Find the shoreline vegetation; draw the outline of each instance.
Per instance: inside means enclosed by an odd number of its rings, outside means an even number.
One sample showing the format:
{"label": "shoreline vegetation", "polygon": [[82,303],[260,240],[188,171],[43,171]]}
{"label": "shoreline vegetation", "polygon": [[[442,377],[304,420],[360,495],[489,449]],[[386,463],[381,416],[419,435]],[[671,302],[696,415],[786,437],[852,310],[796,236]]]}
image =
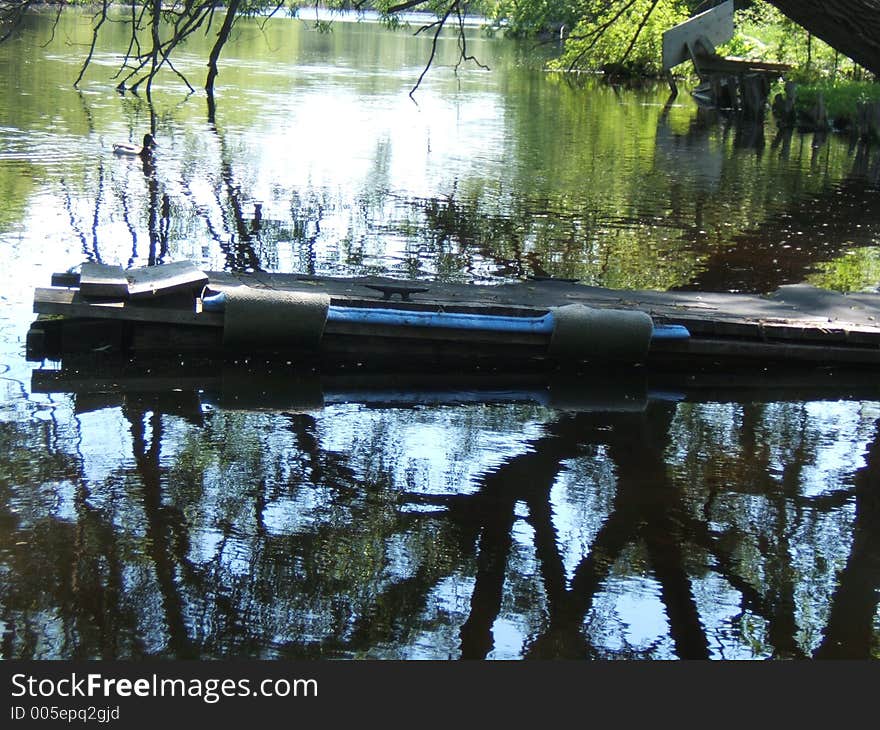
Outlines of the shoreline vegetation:
{"label": "shoreline vegetation", "polygon": [[[706,3],[671,0],[634,0],[630,2],[602,3],[567,0],[549,4],[533,0],[477,0],[467,6],[475,9],[477,22],[484,33],[557,44],[561,52],[548,66],[555,71],[601,74],[611,83],[661,78],[660,59],[663,32],[704,8]],[[807,132],[836,132],[850,134],[866,141],[880,141],[880,86],[871,74],[787,18],[779,10],[765,2],[744,2],[736,14],[736,36],[718,52],[725,54],[789,64],[793,69],[770,90],[768,109],[780,128],[792,128]],[[331,2],[322,7],[352,9],[351,1]],[[695,73],[685,70],[681,78],[694,82]],[[380,0],[361,7],[383,7]],[[419,15],[431,18],[430,12]]]}
{"label": "shoreline vegetation", "polygon": [[[601,75],[610,83],[630,83],[661,78],[660,59],[663,32],[701,10],[707,3],[683,0],[632,0],[600,3],[595,0],[561,0],[552,4],[537,0],[451,0],[456,15],[444,17],[450,28],[475,28],[488,35],[530,40],[540,44],[556,43],[560,51],[547,68],[562,73],[584,72]],[[779,127],[811,132],[835,132],[849,134],[866,141],[880,142],[880,85],[876,77],[787,18],[770,3],[757,1],[740,3],[736,15],[736,33],[733,39],[718,49],[719,54],[789,64],[792,69],[770,89],[767,109]],[[313,23],[318,31],[331,32],[333,22],[359,21],[383,23],[390,28],[434,29],[449,2],[371,0],[361,3],[344,0],[325,0],[315,3],[292,0],[272,1],[262,4],[257,0],[246,13],[252,15],[279,14]],[[29,6],[60,10],[63,6],[100,7],[92,0],[39,0]],[[694,71],[684,67],[676,70],[676,79],[694,83]],[[222,4],[236,8],[234,0]]]}
{"label": "shoreline vegetation", "polygon": [[[768,2],[754,1],[737,3],[734,38],[716,49],[719,55],[789,65],[791,69],[770,87],[766,112],[771,114],[780,128],[819,133],[834,132],[852,135],[865,141],[880,142],[880,84],[874,75],[797,24]],[[627,4],[622,2],[606,4],[613,8],[604,15],[598,12],[591,22],[583,21],[571,29],[561,55],[552,64],[557,70],[568,71],[584,68],[603,72],[609,78],[634,82],[663,75],[660,65],[663,32],[707,8],[711,3],[641,0],[634,0]],[[674,69],[676,78],[697,87],[699,81],[690,63]]]}
{"label": "shoreline vegetation", "polygon": [[819,133],[834,132],[852,135],[865,141],[880,142],[880,84],[872,74],[783,15],[780,11],[766,3],[750,3],[752,7],[736,12],[737,34],[725,49],[735,54],[791,64],[792,68],[773,88],[770,95],[770,111],[779,127]]}

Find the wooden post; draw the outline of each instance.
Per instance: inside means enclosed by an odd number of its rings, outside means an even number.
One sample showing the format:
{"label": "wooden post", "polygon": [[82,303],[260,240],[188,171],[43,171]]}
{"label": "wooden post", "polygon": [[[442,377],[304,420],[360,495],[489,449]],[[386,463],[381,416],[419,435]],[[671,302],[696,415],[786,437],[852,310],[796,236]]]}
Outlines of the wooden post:
{"label": "wooden post", "polygon": [[738,77],[734,75],[730,75],[727,79],[727,87],[730,98],[730,108],[736,111],[740,111],[742,109],[741,102],[741,91]]}
{"label": "wooden post", "polygon": [[747,118],[760,121],[764,116],[769,88],[766,77],[762,74],[750,74],[740,77],[740,84],[742,112]]}
{"label": "wooden post", "polygon": [[778,125],[781,129],[790,129],[795,126],[796,120],[795,104],[797,95],[797,85],[790,81],[785,83],[785,89],[783,93],[777,94],[774,98],[772,106],[773,113]]}
{"label": "wooden post", "polygon": [[678,93],[678,89],[676,81],[671,69],[667,69],[665,73],[666,78],[671,92],[671,97],[673,98],[677,97]]}
{"label": "wooden post", "polygon": [[813,120],[814,126],[817,131],[826,131],[830,126],[827,116],[827,112],[824,100],[824,96],[820,91],[817,95],[816,105],[813,108]]}
{"label": "wooden post", "polygon": [[857,104],[856,125],[856,131],[859,139],[865,141],[880,140],[880,102],[865,102]]}

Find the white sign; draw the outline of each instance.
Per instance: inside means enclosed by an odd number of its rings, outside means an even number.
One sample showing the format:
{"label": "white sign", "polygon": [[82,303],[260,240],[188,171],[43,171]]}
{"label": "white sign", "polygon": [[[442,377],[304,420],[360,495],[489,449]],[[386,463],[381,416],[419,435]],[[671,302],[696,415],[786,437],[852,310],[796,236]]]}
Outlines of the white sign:
{"label": "white sign", "polygon": [[663,36],[662,54],[663,68],[667,70],[691,59],[690,50],[698,40],[705,39],[715,46],[726,42],[734,36],[734,0],[728,0],[717,6],[697,15],[665,32]]}

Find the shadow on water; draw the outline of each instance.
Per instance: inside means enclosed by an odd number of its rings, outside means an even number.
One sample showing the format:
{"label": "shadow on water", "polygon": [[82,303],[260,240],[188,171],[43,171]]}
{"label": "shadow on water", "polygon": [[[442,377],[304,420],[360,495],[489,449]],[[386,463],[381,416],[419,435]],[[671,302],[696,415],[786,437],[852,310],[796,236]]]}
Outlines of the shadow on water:
{"label": "shadow on water", "polygon": [[[880,151],[863,141],[851,141],[849,167],[840,179],[832,180],[814,192],[802,192],[790,197],[784,188],[764,191],[766,211],[763,218],[742,223],[719,221],[733,232],[722,242],[700,252],[703,256],[699,269],[688,283],[675,286],[676,290],[713,291],[773,292],[783,285],[803,282],[825,264],[845,257],[857,248],[876,246],[874,232],[880,221],[876,192],[880,183]],[[783,164],[809,155],[811,172],[827,177],[830,154],[827,134],[797,135],[790,129],[777,129],[768,148],[765,139],[765,125],[736,117],[726,117],[713,110],[699,109],[686,133],[680,134],[670,130],[668,105],[660,117],[657,136],[658,161],[677,168],[684,179],[697,179],[709,189],[724,190],[725,167],[732,166],[724,147],[717,144],[716,131],[723,128],[723,139],[732,136],[732,148],[759,158],[768,154]],[[704,227],[712,224],[697,213],[691,245],[699,249]],[[734,208],[748,200],[743,191],[732,188],[723,192]],[[709,193],[697,193],[698,199],[706,195],[696,208],[698,212],[705,205],[715,208],[720,201]]]}
{"label": "shadow on water", "polygon": [[[857,143],[849,175],[833,185],[814,194],[808,195],[774,212],[748,230],[734,236],[723,250],[716,251],[704,262],[702,271],[686,286],[677,288],[684,290],[771,292],[784,285],[803,281],[816,271],[818,265],[846,256],[848,252],[859,247],[877,245],[872,232],[880,223],[880,209],[875,192],[880,184],[877,169],[880,164],[880,153],[865,143]],[[783,131],[773,140],[773,148],[783,155],[791,142],[792,133]],[[815,149],[821,151],[821,142]]]}

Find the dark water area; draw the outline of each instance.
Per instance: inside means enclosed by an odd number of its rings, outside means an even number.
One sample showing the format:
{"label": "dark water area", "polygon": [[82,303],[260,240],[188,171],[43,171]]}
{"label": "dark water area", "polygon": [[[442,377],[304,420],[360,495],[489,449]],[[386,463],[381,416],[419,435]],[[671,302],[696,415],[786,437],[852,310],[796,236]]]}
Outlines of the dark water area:
{"label": "dark water area", "polygon": [[[750,127],[699,108],[684,94],[670,101],[665,87],[625,89],[556,77],[529,63],[529,49],[473,32],[470,49],[492,69],[452,68],[456,46],[450,36],[414,102],[407,95],[423,67],[430,41],[365,23],[336,23],[328,35],[290,18],[243,28],[224,56],[213,122],[202,94],[186,96],[172,74],[159,79],[153,105],[112,88],[125,33],[100,48],[81,88],[72,89],[89,35],[86,19],[68,15],[48,45],[50,18],[37,16],[0,53],[0,658],[687,659],[880,658],[880,388],[873,373],[771,371],[615,377],[305,373],[238,362],[204,368],[184,360],[138,371],[101,360],[72,368],[24,360],[34,287],[88,259],[129,266],[185,259],[212,270],[389,276],[489,283],[549,274],[617,288],[766,292],[801,281],[836,291],[870,291],[880,283],[880,151],[839,138],[779,133],[772,123]],[[138,140],[155,120],[159,145],[153,166],[113,157],[111,143]],[[205,50],[194,44],[175,66],[200,84]]]}

